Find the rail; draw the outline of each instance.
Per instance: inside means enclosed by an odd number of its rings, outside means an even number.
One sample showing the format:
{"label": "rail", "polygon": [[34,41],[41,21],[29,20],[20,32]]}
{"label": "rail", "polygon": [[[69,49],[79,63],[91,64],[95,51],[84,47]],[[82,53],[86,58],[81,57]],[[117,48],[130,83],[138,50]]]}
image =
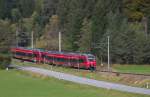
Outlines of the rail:
{"label": "rail", "polygon": [[96,70],[96,72],[102,72],[113,73],[119,76],[121,74],[136,75],[146,76],[150,76],[150,74],[146,74],[134,73],[126,73],[120,72],[108,71],[100,71]]}

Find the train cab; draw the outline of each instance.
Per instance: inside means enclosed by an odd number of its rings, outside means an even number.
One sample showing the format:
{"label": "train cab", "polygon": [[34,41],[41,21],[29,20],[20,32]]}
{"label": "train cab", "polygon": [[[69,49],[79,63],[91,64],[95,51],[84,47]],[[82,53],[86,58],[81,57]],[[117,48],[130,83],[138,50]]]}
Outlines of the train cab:
{"label": "train cab", "polygon": [[88,54],[86,55],[87,59],[87,64],[89,67],[89,69],[94,70],[96,69],[96,60],[95,56],[91,54]]}

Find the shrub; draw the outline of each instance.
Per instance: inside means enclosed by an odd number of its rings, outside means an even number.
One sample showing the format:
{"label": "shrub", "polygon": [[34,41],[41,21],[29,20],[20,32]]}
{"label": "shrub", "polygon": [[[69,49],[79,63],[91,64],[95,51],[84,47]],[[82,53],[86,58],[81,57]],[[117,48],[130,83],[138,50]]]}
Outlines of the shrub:
{"label": "shrub", "polygon": [[11,61],[11,57],[8,55],[0,55],[0,69],[4,69],[8,67]]}

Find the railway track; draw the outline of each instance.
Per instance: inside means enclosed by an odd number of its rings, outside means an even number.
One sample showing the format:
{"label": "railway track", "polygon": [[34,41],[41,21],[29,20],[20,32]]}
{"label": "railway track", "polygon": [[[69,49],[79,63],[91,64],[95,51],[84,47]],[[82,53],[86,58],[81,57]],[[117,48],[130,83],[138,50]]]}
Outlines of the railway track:
{"label": "railway track", "polygon": [[[115,76],[126,75],[133,75],[137,76],[135,75],[139,76],[143,76],[150,77],[150,74],[146,74],[134,73],[126,73],[114,71],[110,70],[112,71],[109,71],[105,69],[106,70],[101,70],[99,67],[96,71],[92,71],[92,72],[101,73],[109,73],[117,75]],[[83,71],[87,71],[88,70],[82,69],[79,70]],[[76,69],[78,69],[77,67]],[[75,68],[74,67],[74,69],[75,69]],[[89,72],[90,72],[90,71],[89,70]]]}
{"label": "railway track", "polygon": [[97,66],[96,74],[97,73],[108,73],[113,74],[117,76],[124,75],[128,75],[135,76],[133,75],[137,76],[141,76],[150,77],[150,72],[149,74],[139,73],[123,72],[116,71],[113,69],[111,67],[109,72],[107,68],[108,67],[103,67]]}
{"label": "railway track", "polygon": [[120,72],[108,71],[98,71],[98,70],[95,72],[99,72],[110,73],[118,75],[116,76],[125,75],[132,75],[145,76],[149,76],[150,78],[150,74],[146,74],[134,73],[126,73]]}

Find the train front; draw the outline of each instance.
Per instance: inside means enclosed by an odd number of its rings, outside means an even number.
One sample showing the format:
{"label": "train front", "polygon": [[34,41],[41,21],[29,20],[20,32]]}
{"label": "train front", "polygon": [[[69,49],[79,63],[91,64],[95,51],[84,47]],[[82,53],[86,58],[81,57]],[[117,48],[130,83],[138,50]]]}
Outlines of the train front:
{"label": "train front", "polygon": [[87,63],[90,70],[96,70],[96,60],[95,56],[91,54],[87,54]]}

